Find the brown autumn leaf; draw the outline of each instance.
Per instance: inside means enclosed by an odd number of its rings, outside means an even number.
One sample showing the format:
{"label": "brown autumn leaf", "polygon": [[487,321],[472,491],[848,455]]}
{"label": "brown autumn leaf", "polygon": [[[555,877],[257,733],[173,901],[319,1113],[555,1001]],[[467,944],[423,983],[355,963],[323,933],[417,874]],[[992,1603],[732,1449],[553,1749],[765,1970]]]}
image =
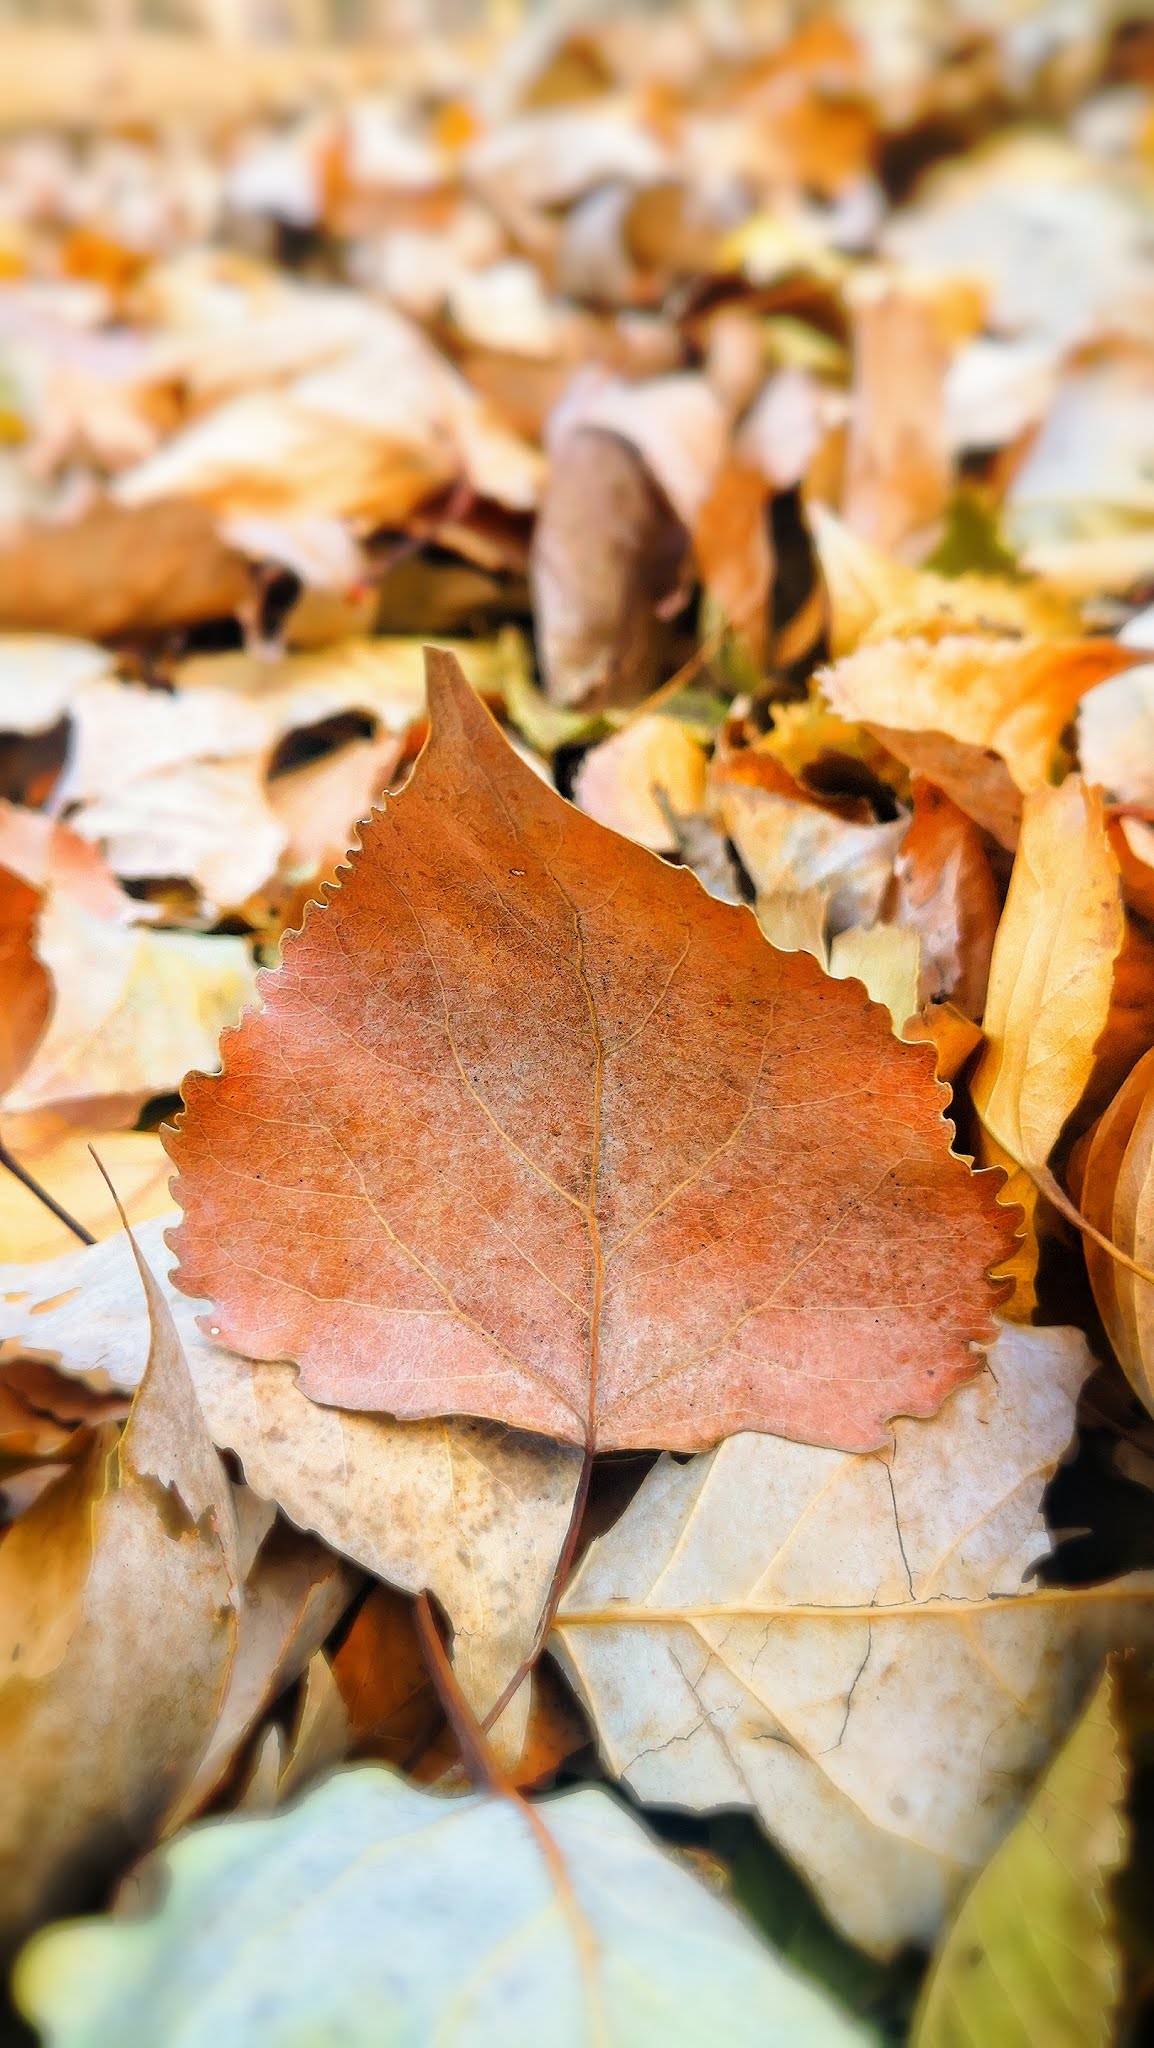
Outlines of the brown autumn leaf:
{"label": "brown autumn leaf", "polygon": [[861,722],[898,758],[942,788],[964,811],[1008,848],[1016,844],[1023,795],[1046,784],[1059,741],[1085,692],[1136,660],[1133,651],[1109,640],[1023,641],[967,633],[931,642],[920,637],[863,646],[817,676],[832,709],[844,718]]}
{"label": "brown autumn leaf", "polygon": [[679,588],[689,537],[637,451],[620,435],[584,425],[564,435],[554,453],[532,542],[531,577],[545,688],[553,703],[591,708],[639,702],[660,679],[660,665],[669,638],[659,610]]}
{"label": "brown autumn leaf", "polygon": [[[1084,1155],[1079,1201],[1087,1220],[1136,1262],[1149,1268],[1154,1257],[1151,1193],[1154,1188],[1154,1050],[1140,1058],[1095,1127]],[[1154,1288],[1109,1256],[1099,1244],[1089,1241],[1085,1245],[1087,1268],[1103,1324],[1126,1376],[1147,1407],[1154,1412]]]}
{"label": "brown autumn leaf", "polygon": [[429,650],[431,740],[402,797],[370,820],[346,881],[326,894],[263,987],[265,1007],[226,1041],[222,1079],[192,1077],[170,1150],[180,1172],[179,1285],[214,1302],[213,1336],[250,1356],[298,1361],[302,1391],[328,1402],[411,1417],[467,1412],[597,1447],[701,1447],[738,1428],[759,1427],[846,1446],[878,1443],[892,1413],[930,1413],[975,1367],[970,1345],[989,1327],[988,1266],[1006,1247],[992,1190],[953,1155],[926,1055],[897,1045],[859,987],[827,981],[810,960],[769,950],[747,911],[710,900],[692,877],[665,867],[566,806],[506,745],[451,658]]}
{"label": "brown autumn leaf", "polygon": [[764,666],[768,646],[774,561],[768,508],[771,488],[762,470],[733,456],[722,466],[700,511],[694,533],[694,550],[704,585],[760,670]]}
{"label": "brown autumn leaf", "polygon": [[932,303],[916,291],[904,290],[885,274],[865,279],[853,299],[855,387],[847,452],[847,471],[843,513],[849,528],[888,552],[924,554],[944,513],[950,487],[944,388],[948,356]]}
{"label": "brown autumn leaf", "polygon": [[27,526],[0,547],[0,625],[11,631],[62,632],[97,640],[132,632],[155,632],[241,612],[250,593],[250,573],[244,557],[220,540],[212,517],[202,506],[176,498],[134,507],[103,503],[69,524]]}
{"label": "brown autumn leaf", "polygon": [[977,1019],[982,1015],[1000,906],[996,884],[981,833],[967,815],[930,781],[915,775],[912,787],[914,814],[894,861],[897,886],[896,921],[915,930],[921,942],[920,1003],[950,998],[965,1015]]}

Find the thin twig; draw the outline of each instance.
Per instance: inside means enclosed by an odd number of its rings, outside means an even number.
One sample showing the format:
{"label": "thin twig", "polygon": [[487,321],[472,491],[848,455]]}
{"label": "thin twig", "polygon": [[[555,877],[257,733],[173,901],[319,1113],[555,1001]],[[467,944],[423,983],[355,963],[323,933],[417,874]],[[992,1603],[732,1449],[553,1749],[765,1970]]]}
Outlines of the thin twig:
{"label": "thin twig", "polygon": [[96,1241],[94,1235],[65,1209],[12,1154],[0,1139],[0,1163],[73,1234],[83,1245],[92,1246]]}

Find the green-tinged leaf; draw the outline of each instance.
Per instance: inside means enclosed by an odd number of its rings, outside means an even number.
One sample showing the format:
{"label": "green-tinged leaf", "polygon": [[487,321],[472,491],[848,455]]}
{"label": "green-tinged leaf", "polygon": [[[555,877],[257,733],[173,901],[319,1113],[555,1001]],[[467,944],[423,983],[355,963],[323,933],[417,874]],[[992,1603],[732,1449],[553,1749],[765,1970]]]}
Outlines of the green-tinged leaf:
{"label": "green-tinged leaf", "polygon": [[964,1901],[935,1961],[914,2023],[913,2048],[1104,2048],[1113,2038],[1113,2015],[1121,1990],[1121,1966],[1108,1893],[1109,1876],[1126,1860],[1128,1830],[1123,1810],[1127,1770],[1114,1713],[1114,1678],[1107,1672],[1081,1718],[1040,1783],[1018,1824],[1002,1843]]}
{"label": "green-tinged leaf", "polygon": [[28,1946],[17,1968],[17,1998],[52,2048],[202,2048],[409,2047],[497,2048],[715,2048],[851,2048],[865,2037],[823,1997],[762,1945],[726,1904],[700,1887],[604,1792],[582,1788],[535,1809],[536,1824],[513,1802],[476,1795],[452,1801],[413,1788],[388,1770],[366,1768],[334,1776],[291,1811],[270,1819],[216,1822],[192,1830],[167,1851],[164,1901],[152,1918],[95,1920],[49,1930]]}
{"label": "green-tinged leaf", "polygon": [[923,567],[942,576],[957,577],[974,573],[1024,580],[1017,558],[1002,537],[995,511],[987,501],[971,492],[961,490],[947,508],[945,530]]}

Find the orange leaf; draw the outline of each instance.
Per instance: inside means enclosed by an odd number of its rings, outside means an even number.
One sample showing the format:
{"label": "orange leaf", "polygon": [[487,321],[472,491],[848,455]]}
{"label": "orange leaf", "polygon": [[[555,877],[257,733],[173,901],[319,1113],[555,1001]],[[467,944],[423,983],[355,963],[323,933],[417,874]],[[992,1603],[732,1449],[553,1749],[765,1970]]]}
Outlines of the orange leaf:
{"label": "orange leaf", "polygon": [[413,1417],[465,1411],[596,1447],[700,1449],[737,1430],[764,1430],[849,1449],[878,1446],[893,1414],[927,1415],[976,1368],[970,1344],[990,1331],[987,1267],[1007,1246],[992,1187],[952,1153],[930,1052],[900,1045],[860,986],[828,979],[810,959],[769,949],[747,909],[710,900],[690,874],[669,868],[568,806],[511,751],[450,656],[429,651],[430,741],[404,793],[368,822],[349,874],[286,945],[284,967],[263,979],[264,1008],[225,1037],[224,1074],[189,1078],[185,1113],[167,1142],[180,1171],[179,1285],[216,1303],[210,1333],[252,1357],[298,1359],[302,1390],[325,1402]]}

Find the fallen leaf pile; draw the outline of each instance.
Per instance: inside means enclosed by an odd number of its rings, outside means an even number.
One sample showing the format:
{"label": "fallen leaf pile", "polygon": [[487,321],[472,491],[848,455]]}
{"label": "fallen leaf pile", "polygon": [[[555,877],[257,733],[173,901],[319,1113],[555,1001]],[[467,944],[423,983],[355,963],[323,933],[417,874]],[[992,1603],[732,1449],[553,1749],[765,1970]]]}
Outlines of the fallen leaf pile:
{"label": "fallen leaf pile", "polygon": [[1,2034],[61,2048],[421,2043],[1140,2048],[1154,2010],[1154,398],[1154,36],[1141,8],[886,4],[770,9],[403,16],[339,26],[217,6],[197,26],[4,29],[14,87],[0,83],[0,1835]]}

